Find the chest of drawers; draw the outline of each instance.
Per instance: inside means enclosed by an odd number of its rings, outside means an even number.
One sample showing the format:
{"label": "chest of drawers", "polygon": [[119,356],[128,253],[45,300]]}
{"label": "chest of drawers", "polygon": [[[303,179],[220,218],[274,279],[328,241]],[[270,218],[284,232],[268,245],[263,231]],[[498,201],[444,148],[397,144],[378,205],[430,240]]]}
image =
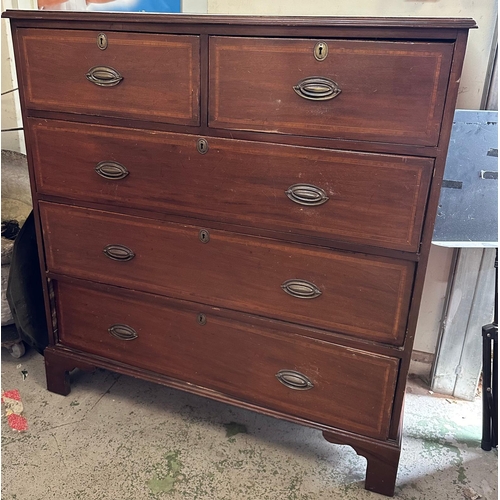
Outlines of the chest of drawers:
{"label": "chest of drawers", "polygon": [[7,11],[11,21],[27,143],[50,340],[45,356],[48,390],[68,395],[70,369],[101,367],[153,381],[319,429],[328,441],[350,445],[367,459],[366,489],[392,496],[399,460],[404,390],[468,30],[475,26],[471,19],[253,18]]}

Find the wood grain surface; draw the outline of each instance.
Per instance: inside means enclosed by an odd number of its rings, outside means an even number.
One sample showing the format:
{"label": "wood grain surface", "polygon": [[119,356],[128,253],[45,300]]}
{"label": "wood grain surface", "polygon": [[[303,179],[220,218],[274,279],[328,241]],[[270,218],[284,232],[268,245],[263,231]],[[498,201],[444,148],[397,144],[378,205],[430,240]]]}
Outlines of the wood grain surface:
{"label": "wood grain surface", "polygon": [[[399,345],[403,342],[415,263],[321,249],[304,245],[286,244],[268,239],[245,236],[199,227],[169,223],[74,207],[40,202],[40,206],[48,271],[52,272],[171,296],[337,331],[363,338]],[[284,292],[281,286],[286,280],[304,280],[314,284],[323,293],[315,299],[296,298]],[[112,261],[102,251],[109,244],[127,246],[136,256],[127,262]],[[203,244],[198,237],[200,229],[209,229],[210,241]]]}
{"label": "wood grain surface", "polygon": [[[258,329],[246,323],[226,319],[222,310],[218,316],[207,314],[205,326],[196,322],[197,309],[175,309],[166,304],[159,306],[151,303],[147,295],[137,293],[133,299],[59,282],[55,290],[59,313],[59,338],[64,345],[171,376],[275,409],[375,437],[384,439],[387,434],[398,363],[397,359],[292,335],[283,335],[261,325]],[[294,390],[277,381],[276,374],[283,369],[296,371],[306,376],[315,387],[308,390]],[[108,329],[115,324],[127,324],[137,332],[137,338],[130,341],[120,340],[110,334]],[[370,388],[364,383],[370,379]]]}
{"label": "wood grain surface", "polygon": [[[260,131],[406,144],[437,145],[454,45],[448,43],[413,43],[372,41],[326,40],[329,50],[326,60],[317,61],[312,53],[317,40],[217,37],[211,37],[210,42],[210,70],[209,125],[217,128]],[[341,94],[330,100],[313,101],[299,97],[292,88],[307,77],[323,77],[334,81],[341,88]]]}
{"label": "wood grain surface", "polygon": [[[30,119],[37,186],[40,193],[77,200],[98,202],[121,206],[140,208],[250,226],[408,251],[418,250],[427,194],[433,167],[433,160],[405,156],[365,154],[222,139],[208,138],[208,153],[203,155],[196,152],[197,136],[166,133],[35,119]],[[319,206],[305,206],[290,200],[285,193],[290,187],[304,184],[317,186],[327,195],[329,201]],[[127,169],[129,175],[119,180],[105,179],[97,174],[95,168],[102,161],[116,161]]]}
{"label": "wood grain surface", "polygon": [[[107,31],[108,45],[106,50],[100,50],[96,43],[100,31],[36,30],[21,30],[21,48],[22,60],[17,63],[25,67],[26,82],[24,91],[27,108],[61,111],[81,114],[133,118],[185,125],[199,125],[200,76],[199,36],[175,36],[151,34],[123,33]],[[87,80],[86,75],[91,68],[100,66],[110,67],[122,74],[123,80],[114,87],[101,87]]]}

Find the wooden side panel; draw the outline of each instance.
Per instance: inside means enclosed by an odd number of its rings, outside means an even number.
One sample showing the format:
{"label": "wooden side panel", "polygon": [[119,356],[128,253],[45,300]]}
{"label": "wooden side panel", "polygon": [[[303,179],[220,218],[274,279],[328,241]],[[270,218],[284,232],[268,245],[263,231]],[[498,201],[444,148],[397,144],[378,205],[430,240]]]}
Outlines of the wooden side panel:
{"label": "wooden side panel", "polygon": [[[363,338],[401,345],[404,336],[415,263],[339,252],[294,244],[284,244],[268,239],[242,236],[222,231],[209,231],[209,243],[200,242],[199,227],[168,223],[92,210],[40,202],[48,271],[60,274],[158,293],[317,327],[330,329]],[[285,292],[281,287],[289,280],[304,280],[314,285],[321,294],[315,298],[298,298]],[[113,261],[102,252],[110,244],[125,245],[136,255],[129,261]]]}
{"label": "wooden side panel", "polygon": [[[437,145],[453,50],[452,43],[419,43],[348,40],[326,40],[329,50],[327,58],[318,62],[312,54],[317,40],[211,37],[210,42],[210,80],[209,125],[217,128],[273,132],[277,133],[420,145]],[[299,97],[293,87],[308,77],[326,78],[336,83],[342,92],[333,99],[316,101]]]}
{"label": "wooden side panel", "polygon": [[[433,160],[411,157],[354,153],[213,138],[208,139],[209,151],[203,155],[196,152],[196,137],[185,135],[35,119],[30,119],[37,185],[40,193],[73,199],[155,210],[271,229],[415,252],[419,244],[427,193],[433,166]],[[304,185],[318,186],[329,199],[323,205],[304,205],[290,200],[286,193],[290,187]],[[118,162],[127,169],[128,175],[121,180],[103,178],[96,173],[96,165],[103,161]]]}
{"label": "wooden side panel", "polygon": [[[97,45],[98,31],[19,29],[21,58],[18,62],[26,76],[25,101],[27,108],[49,110],[92,115],[133,118],[186,125],[199,125],[200,77],[199,36],[189,36],[104,32],[108,39],[108,47],[102,51]],[[115,86],[100,86],[88,80],[86,75],[93,67],[109,67],[119,72],[123,79]]]}
{"label": "wooden side panel", "polygon": [[[133,299],[58,282],[57,291],[60,342],[65,345],[186,381],[280,411],[383,439],[387,434],[398,363],[397,359],[300,337],[283,335],[264,327],[256,328],[248,324],[226,319],[222,310],[219,316],[207,313],[205,325],[196,324],[197,309],[174,309],[170,305],[137,293]],[[314,386],[308,390],[293,390],[279,382],[275,375],[281,370],[293,370],[305,375]],[[127,341],[116,338],[107,330],[115,324],[124,324],[134,329],[138,338]]]}

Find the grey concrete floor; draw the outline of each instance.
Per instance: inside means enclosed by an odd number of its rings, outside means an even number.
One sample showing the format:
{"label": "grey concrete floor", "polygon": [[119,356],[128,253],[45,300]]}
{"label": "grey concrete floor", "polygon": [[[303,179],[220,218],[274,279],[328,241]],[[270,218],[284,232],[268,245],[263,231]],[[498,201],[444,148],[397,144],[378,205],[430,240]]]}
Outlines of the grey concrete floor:
{"label": "grey concrete floor", "polygon": [[[3,408],[2,425],[2,500],[140,500],[145,499],[188,500],[324,500],[329,499],[364,500],[385,498],[363,489],[365,463],[350,447],[328,444],[318,431],[260,415],[179,391],[102,370],[73,374],[71,395],[65,397],[46,392],[42,356],[31,350],[22,359],[14,359],[2,348],[2,390],[20,390],[30,430],[17,434],[7,426]],[[429,394],[423,386],[413,382],[408,386],[403,447],[395,495],[403,500],[438,499],[488,499],[497,499],[497,451],[485,452],[480,449],[481,427],[481,404],[479,399],[472,404]],[[25,380],[21,371],[28,371]]]}

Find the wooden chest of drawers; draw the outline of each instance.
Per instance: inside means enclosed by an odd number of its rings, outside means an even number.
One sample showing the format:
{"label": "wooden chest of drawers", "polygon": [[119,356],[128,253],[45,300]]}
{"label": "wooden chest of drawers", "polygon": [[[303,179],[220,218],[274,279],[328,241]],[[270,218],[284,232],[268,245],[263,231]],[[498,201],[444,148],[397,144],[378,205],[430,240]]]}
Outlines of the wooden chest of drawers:
{"label": "wooden chest of drawers", "polygon": [[67,395],[70,369],[101,367],[154,381],[322,430],[327,441],[350,445],[368,460],[366,489],[392,496],[399,459],[403,399],[420,299],[468,31],[475,24],[471,19],[251,18],[9,11],[13,34],[27,143],[50,337],[45,354],[48,390]]}

